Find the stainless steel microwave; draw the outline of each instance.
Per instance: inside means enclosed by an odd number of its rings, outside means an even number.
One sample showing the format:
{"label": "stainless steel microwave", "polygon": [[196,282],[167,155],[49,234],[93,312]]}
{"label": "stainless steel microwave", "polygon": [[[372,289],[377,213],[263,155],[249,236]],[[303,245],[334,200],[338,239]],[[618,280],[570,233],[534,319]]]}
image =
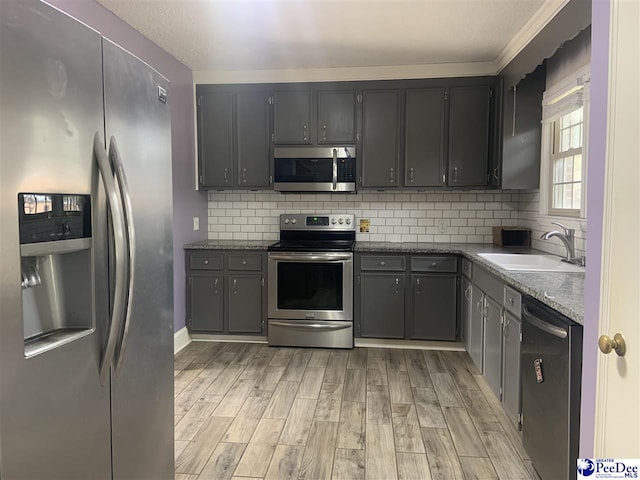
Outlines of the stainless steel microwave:
{"label": "stainless steel microwave", "polygon": [[274,187],[275,191],[292,192],[340,192],[347,193],[356,191],[356,148],[352,146],[334,146],[332,147],[282,147],[274,148]]}

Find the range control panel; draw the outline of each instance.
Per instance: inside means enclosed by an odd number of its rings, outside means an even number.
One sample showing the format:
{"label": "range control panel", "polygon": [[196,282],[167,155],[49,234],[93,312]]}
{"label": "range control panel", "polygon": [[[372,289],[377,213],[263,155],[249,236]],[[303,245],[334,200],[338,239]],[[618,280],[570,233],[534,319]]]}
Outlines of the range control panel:
{"label": "range control panel", "polygon": [[348,214],[323,214],[319,215],[311,214],[280,214],[280,230],[318,230],[333,231],[337,230],[344,231],[351,231],[355,230],[355,219],[354,215]]}

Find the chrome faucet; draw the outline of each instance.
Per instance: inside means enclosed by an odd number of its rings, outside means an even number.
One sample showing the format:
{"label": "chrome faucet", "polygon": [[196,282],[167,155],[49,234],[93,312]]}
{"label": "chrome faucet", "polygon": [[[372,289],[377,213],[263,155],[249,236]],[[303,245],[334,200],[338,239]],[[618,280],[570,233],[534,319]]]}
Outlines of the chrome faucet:
{"label": "chrome faucet", "polygon": [[547,232],[542,235],[540,239],[548,240],[555,236],[560,239],[564,245],[567,251],[566,256],[563,261],[573,264],[581,264],[580,260],[576,259],[575,254],[575,229],[570,229],[559,223],[552,222],[552,224],[561,227],[563,231],[561,232],[556,230]]}

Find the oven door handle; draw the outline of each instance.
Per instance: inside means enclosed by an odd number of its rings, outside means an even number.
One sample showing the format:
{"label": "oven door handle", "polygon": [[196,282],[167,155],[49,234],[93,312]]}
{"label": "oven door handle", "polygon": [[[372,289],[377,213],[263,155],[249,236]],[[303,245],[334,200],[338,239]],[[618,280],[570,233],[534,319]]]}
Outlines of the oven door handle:
{"label": "oven door handle", "polygon": [[338,254],[334,253],[322,254],[276,254],[270,253],[268,259],[278,261],[301,262],[339,262],[352,260],[352,254]]}
{"label": "oven door handle", "polygon": [[331,325],[315,323],[311,324],[303,323],[289,323],[274,321],[269,322],[269,326],[276,326],[288,328],[304,329],[317,330],[323,330],[332,331],[350,328],[353,325],[350,323],[346,325]]}

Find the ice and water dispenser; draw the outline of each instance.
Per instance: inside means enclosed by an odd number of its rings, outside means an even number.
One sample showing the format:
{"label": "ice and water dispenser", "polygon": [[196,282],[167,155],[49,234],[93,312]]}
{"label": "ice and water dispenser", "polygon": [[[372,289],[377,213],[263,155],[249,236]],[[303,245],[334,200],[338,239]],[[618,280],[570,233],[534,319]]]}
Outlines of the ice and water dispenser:
{"label": "ice and water dispenser", "polygon": [[91,201],[89,195],[29,193],[19,193],[18,198],[21,263],[22,310],[24,330],[25,356],[30,357],[90,333],[93,329],[93,282],[91,216]]}

